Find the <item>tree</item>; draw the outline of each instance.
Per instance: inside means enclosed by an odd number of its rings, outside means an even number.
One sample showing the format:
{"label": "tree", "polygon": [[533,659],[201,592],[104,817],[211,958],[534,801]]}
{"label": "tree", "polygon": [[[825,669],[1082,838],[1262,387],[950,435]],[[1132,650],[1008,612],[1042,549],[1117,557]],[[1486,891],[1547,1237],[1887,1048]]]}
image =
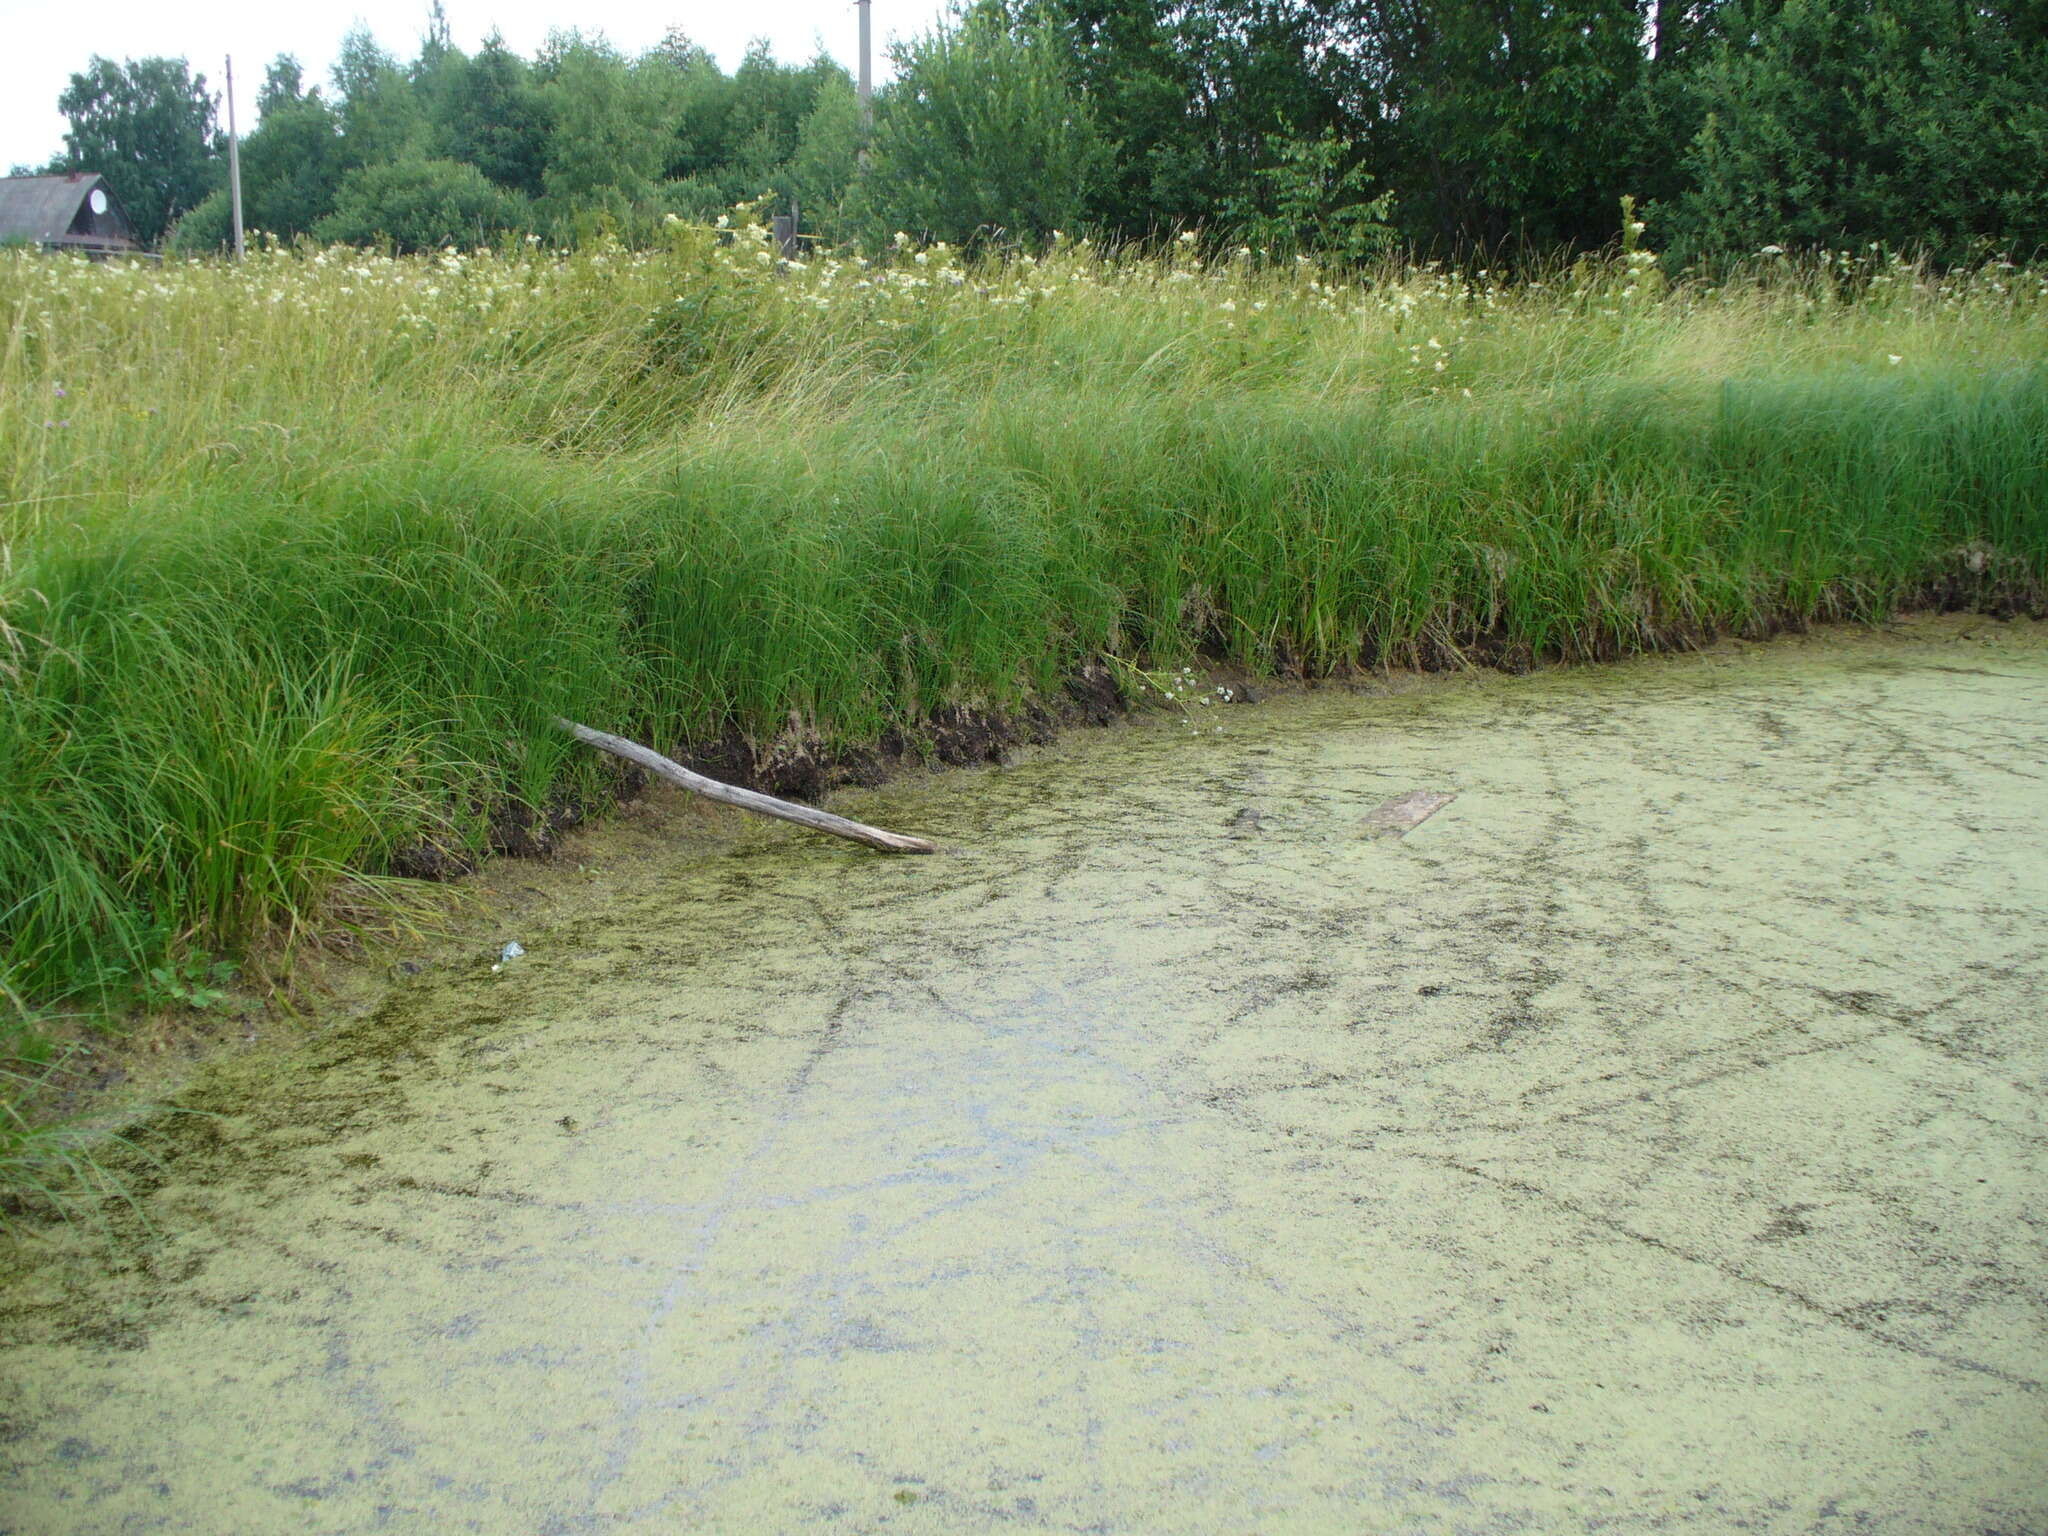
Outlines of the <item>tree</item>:
{"label": "tree", "polygon": [[394,57],[380,47],[366,29],[358,26],[345,35],[333,72],[333,83],[340,97],[339,116],[350,166],[388,164],[403,158],[422,158],[428,131],[427,117],[412,85]]}
{"label": "tree", "polygon": [[[713,60],[683,34],[673,31],[642,66],[658,61],[671,72],[670,106],[674,135],[665,174],[670,183],[669,200],[691,210],[723,208],[770,191],[781,197],[802,195],[794,162],[803,149],[805,125],[831,95],[852,89],[850,78],[838,64],[822,56],[801,67],[780,64],[760,42],[752,46],[732,77],[725,76]],[[835,106],[811,133],[814,142],[839,115]],[[812,177],[817,175],[820,143],[812,143]]]}
{"label": "tree", "polygon": [[279,103],[264,115],[240,153],[248,224],[286,239],[309,231],[334,207],[339,188],[348,167],[337,114],[316,91],[295,101]]}
{"label": "tree", "polygon": [[1036,238],[1055,228],[1080,227],[1106,160],[1105,144],[1065,67],[1058,41],[1046,21],[1015,29],[1001,6],[984,2],[964,15],[892,50],[897,79],[878,96],[868,171],[857,190],[862,220],[869,236],[880,241],[896,228],[955,241],[984,236]]}
{"label": "tree", "polygon": [[532,198],[542,194],[548,134],[547,114],[528,65],[492,34],[474,57],[465,61],[442,105],[445,115],[437,125],[439,147],[444,157],[473,164],[493,183]]}
{"label": "tree", "polygon": [[264,82],[258,93],[256,105],[260,119],[279,108],[301,100],[304,95],[302,64],[293,54],[280,54],[274,58],[267,68]]}
{"label": "tree", "polygon": [[717,182],[726,165],[733,92],[732,83],[708,53],[673,27],[652,56],[664,61],[675,74],[675,135],[665,176],[670,179],[702,177]]}
{"label": "tree", "polygon": [[65,152],[55,169],[104,174],[129,219],[137,240],[155,245],[181,214],[200,203],[220,180],[222,169],[215,156],[215,103],[202,76],[192,76],[184,59],[148,58],[118,63],[96,55],[84,72],[73,75],[58,107],[70,120]]}
{"label": "tree", "polygon": [[2032,251],[2048,240],[2048,194],[2040,170],[2048,160],[2048,48],[2034,6],[1961,6],[1942,0],[1786,0],[1743,10],[1691,83],[1702,122],[1681,156],[1686,188],[1652,217],[1681,260],[1782,246],[1922,248],[1941,260],[1965,260],[1994,244]]}
{"label": "tree", "polygon": [[441,0],[434,0],[429,9],[428,24],[418,54],[403,72],[420,120],[420,130],[411,147],[422,156],[430,158],[468,158],[452,152],[452,142],[457,136],[466,104],[462,98],[471,73],[469,60],[454,44]]}
{"label": "tree", "polygon": [[570,32],[552,39],[542,66],[541,98],[549,123],[543,179],[547,199],[561,215],[580,205],[637,205],[652,200],[672,153],[677,83],[673,69],[659,57],[630,62],[600,38],[592,40]]}
{"label": "tree", "polygon": [[1614,208],[1636,160],[1640,118],[1631,114],[1644,69],[1645,0],[1346,0],[1332,10],[1341,53],[1355,66],[1351,107],[1382,183],[1396,192],[1402,230],[1412,245],[1454,253],[1491,252],[1510,242],[1542,253],[1560,247],[1599,245],[1612,236]]}
{"label": "tree", "polygon": [[1649,51],[1656,68],[1667,71],[1681,69],[1697,60],[1713,46],[1727,39],[1730,20],[1744,21],[1747,8],[1740,0],[1649,0]]}
{"label": "tree", "polygon": [[1188,44],[1194,32],[1207,26],[1214,8],[1194,5],[1167,9],[1144,0],[1043,0],[1033,14],[1060,43],[1069,73],[1099,130],[1105,149],[1103,172],[1092,189],[1090,222],[1098,228],[1134,237],[1205,219],[1217,203],[1219,166],[1210,112],[1223,98],[1203,69],[1214,56]]}
{"label": "tree", "polygon": [[859,157],[866,135],[854,85],[842,76],[821,87],[812,109],[799,126],[795,150],[783,174],[789,193],[800,201],[806,227],[837,234],[843,226],[847,199],[860,171]]}
{"label": "tree", "polygon": [[838,85],[851,89],[851,80],[840,66],[823,56],[800,68],[778,64],[763,43],[756,43],[747,53],[732,78],[724,125],[724,177],[735,196],[754,196],[771,189],[786,195],[790,190],[785,170],[797,151],[804,121],[814,112],[824,90]]}

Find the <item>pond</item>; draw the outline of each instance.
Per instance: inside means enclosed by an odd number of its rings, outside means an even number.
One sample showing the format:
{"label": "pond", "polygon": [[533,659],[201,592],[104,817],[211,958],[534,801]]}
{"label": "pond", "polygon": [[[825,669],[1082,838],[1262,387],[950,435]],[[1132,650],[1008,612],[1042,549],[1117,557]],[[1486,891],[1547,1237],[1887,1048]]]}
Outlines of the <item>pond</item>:
{"label": "pond", "polygon": [[[2038,1530],[2048,1524],[2048,1265],[2039,1224],[2048,1051],[2048,629],[1948,619],[1586,670],[1342,687],[1072,736],[1001,769],[900,782],[835,808],[943,843],[937,857],[894,859],[717,811],[679,842],[588,845],[602,878],[552,870],[555,915],[516,933],[527,954],[433,967],[293,1052],[218,1062],[140,1133],[164,1158],[137,1195],[156,1236],[75,1228],[17,1238],[0,1300],[0,1531],[1097,1531]],[[1403,835],[1373,813],[1416,789],[1456,797]]]}

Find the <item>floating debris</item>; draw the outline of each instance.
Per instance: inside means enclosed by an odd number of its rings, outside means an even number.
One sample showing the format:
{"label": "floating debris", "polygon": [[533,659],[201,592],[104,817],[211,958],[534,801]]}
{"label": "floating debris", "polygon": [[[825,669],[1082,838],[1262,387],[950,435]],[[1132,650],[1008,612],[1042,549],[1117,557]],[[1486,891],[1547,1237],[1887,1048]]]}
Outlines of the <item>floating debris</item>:
{"label": "floating debris", "polygon": [[1417,789],[1384,803],[1365,818],[1365,831],[1368,836],[1402,836],[1452,802],[1457,794]]}

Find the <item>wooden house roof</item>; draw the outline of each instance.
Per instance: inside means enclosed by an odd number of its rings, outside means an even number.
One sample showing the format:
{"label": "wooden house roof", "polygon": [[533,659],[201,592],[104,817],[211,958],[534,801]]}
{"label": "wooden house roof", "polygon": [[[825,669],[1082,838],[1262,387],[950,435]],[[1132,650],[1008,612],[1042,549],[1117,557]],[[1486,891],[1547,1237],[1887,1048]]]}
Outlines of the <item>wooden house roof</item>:
{"label": "wooden house roof", "polygon": [[[103,177],[95,173],[78,173],[0,178],[0,241],[26,241],[52,247],[105,251],[137,249],[128,221]],[[94,207],[93,193],[101,193],[100,207]]]}

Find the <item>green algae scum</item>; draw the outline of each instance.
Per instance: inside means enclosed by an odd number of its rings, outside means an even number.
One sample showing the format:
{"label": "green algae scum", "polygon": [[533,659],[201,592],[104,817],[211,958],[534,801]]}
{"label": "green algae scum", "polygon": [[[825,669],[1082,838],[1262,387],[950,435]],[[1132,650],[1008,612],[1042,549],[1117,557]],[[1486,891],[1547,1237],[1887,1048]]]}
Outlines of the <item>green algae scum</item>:
{"label": "green algae scum", "polygon": [[[596,876],[547,875],[554,915],[521,931],[526,957],[432,968],[290,1055],[216,1062],[138,1132],[137,1218],[16,1234],[0,1312],[0,1528],[12,1532],[867,1532],[2028,1532],[2048,1529],[2048,1262],[2039,1225],[2048,943],[2048,631],[1972,618],[1575,671],[1343,689],[1073,737],[1003,768],[843,797],[840,809],[939,838],[940,857],[897,861],[720,814],[680,841],[602,832],[587,848]],[[1373,821],[1376,809],[1418,788],[1457,798],[1402,836]]]}

